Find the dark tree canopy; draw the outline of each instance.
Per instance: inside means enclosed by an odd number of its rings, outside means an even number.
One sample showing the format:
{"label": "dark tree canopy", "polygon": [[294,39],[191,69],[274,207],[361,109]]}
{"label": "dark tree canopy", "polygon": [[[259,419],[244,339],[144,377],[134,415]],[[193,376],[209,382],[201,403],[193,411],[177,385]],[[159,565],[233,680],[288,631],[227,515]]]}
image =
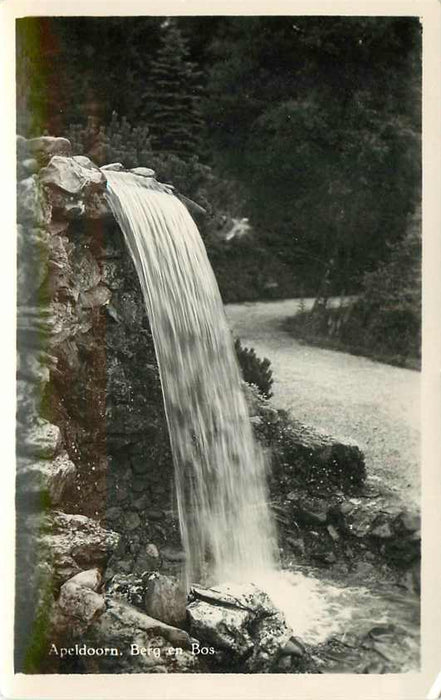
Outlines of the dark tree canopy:
{"label": "dark tree canopy", "polygon": [[198,152],[203,124],[202,114],[200,109],[201,97],[200,73],[195,63],[189,60],[189,51],[187,43],[175,22],[169,20],[161,29],[161,44],[150,66],[148,88],[145,94],[145,113],[149,125],[154,147],[158,152],[169,152],[181,155],[192,155]]}
{"label": "dark tree canopy", "polygon": [[188,16],[171,18],[147,17],[90,17],[26,18],[17,22],[17,65],[18,131],[33,136],[45,129],[57,134],[68,133],[70,124],[85,124],[91,116],[96,126],[109,124],[114,110],[136,127],[147,129],[154,155],[188,160],[196,155],[221,178],[239,182],[241,195],[240,215],[249,217],[256,233],[256,249],[290,269],[292,277],[316,288],[324,274],[330,275],[335,292],[356,290],[363,274],[389,258],[391,246],[405,235],[408,218],[417,209],[421,195],[421,26],[417,17]]}

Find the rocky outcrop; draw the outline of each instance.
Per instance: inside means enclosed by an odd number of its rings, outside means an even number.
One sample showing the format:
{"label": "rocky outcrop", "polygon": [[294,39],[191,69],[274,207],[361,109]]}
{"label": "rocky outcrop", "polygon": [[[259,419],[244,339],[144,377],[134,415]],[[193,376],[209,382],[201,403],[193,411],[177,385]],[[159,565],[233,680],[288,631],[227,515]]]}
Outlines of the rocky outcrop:
{"label": "rocky outcrop", "polygon": [[286,412],[275,409],[269,402],[261,397],[252,385],[245,390],[256,436],[267,448],[272,467],[269,475],[271,502],[278,527],[282,560],[288,568],[293,562],[334,569],[340,575],[360,570],[361,576],[387,570],[387,577],[413,591],[419,592],[421,535],[419,514],[411,509],[401,511],[390,507],[387,486],[367,477],[363,454],[356,445],[339,441],[287,416]]}
{"label": "rocky outcrop", "polygon": [[287,625],[283,616],[274,606],[267,595],[252,584],[240,585],[226,584],[208,589],[193,587],[190,593],[191,602],[188,606],[188,612],[191,632],[210,651],[213,656],[220,652],[226,654],[232,667],[238,672],[251,672],[268,673],[274,670],[293,633]]}
{"label": "rocky outcrop", "polygon": [[246,387],[246,394],[252,423],[257,437],[271,452],[272,468],[270,478],[270,487],[288,493],[296,484],[305,491],[326,496],[331,493],[340,492],[347,494],[360,494],[366,479],[366,468],[363,454],[355,443],[343,442],[289,417],[285,411],[276,409],[271,403],[260,395],[253,385]]}
{"label": "rocky outcrop", "polygon": [[204,669],[203,661],[193,651],[200,643],[184,630],[152,617],[127,601],[127,585],[131,588],[133,598],[139,603],[134,592],[142,583],[132,581],[126,585],[121,581],[114,581],[106,589],[102,589],[102,578],[99,570],[91,569],[75,575],[63,584],[57,601],[53,604],[48,624],[50,635],[46,644],[46,672],[81,673],[140,673],[199,672]]}

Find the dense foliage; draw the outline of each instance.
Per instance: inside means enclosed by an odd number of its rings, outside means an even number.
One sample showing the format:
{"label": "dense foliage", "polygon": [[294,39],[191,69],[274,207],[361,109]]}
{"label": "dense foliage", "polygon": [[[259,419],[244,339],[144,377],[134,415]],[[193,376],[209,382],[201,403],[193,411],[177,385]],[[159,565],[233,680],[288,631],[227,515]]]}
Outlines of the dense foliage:
{"label": "dense foliage", "polygon": [[174,22],[169,22],[163,27],[161,35],[161,44],[155,57],[151,63],[149,74],[148,89],[146,93],[146,116],[151,129],[155,150],[190,157],[197,153],[201,138],[203,123],[200,107],[201,97],[200,72],[195,64],[189,60],[189,50],[185,39]]}
{"label": "dense foliage", "polygon": [[234,345],[236,354],[242,373],[243,378],[247,383],[255,385],[262,396],[268,399],[272,396],[271,388],[273,384],[272,371],[270,367],[270,360],[266,358],[260,359],[256,354],[255,349],[242,346],[240,339],[237,338]]}
{"label": "dense foliage", "polygon": [[421,355],[421,213],[419,209],[411,219],[405,237],[391,247],[389,261],[381,264],[376,271],[364,275],[360,297],[348,306],[343,305],[339,308],[329,308],[325,299],[310,312],[304,312],[288,321],[287,326],[296,336],[311,342],[353,352],[402,366],[418,368]]}
{"label": "dense foliage", "polygon": [[101,166],[107,163],[120,162],[128,168],[149,162],[152,156],[151,141],[148,127],[144,125],[133,127],[125,117],[119,119],[117,113],[113,112],[110,122],[107,126],[100,125],[94,117],[89,117],[85,126],[80,123],[70,125],[65,133],[72,145],[73,153],[81,155],[88,155],[97,165]]}
{"label": "dense foliage", "polygon": [[[17,69],[18,131],[29,137],[46,129],[55,134],[67,134],[70,123],[85,126],[89,115],[94,129],[110,125],[114,110],[141,130],[130,147],[133,157],[147,154],[160,163],[158,168],[179,176],[185,187],[185,162],[193,158],[192,173],[197,174],[204,204],[220,215],[249,217],[254,231],[254,246],[231,247],[240,259],[246,281],[237,285],[236,298],[264,297],[268,288],[274,296],[297,295],[302,285],[308,294],[318,289],[325,275],[335,293],[357,291],[363,276],[388,258],[390,246],[403,239],[407,221],[420,200],[421,62],[421,28],[417,17],[186,16],[177,18],[145,17],[83,17],[29,18],[17,21]],[[215,256],[222,264],[218,277],[227,274],[227,262],[234,254],[221,251],[217,245]],[[225,207],[228,181],[233,198]],[[259,268],[262,280],[255,282]]]}
{"label": "dense foliage", "polygon": [[[268,255],[268,251],[251,236],[226,242],[225,234],[232,226],[234,215],[242,214],[241,189],[238,183],[220,178],[210,166],[203,164],[196,155],[179,155],[173,152],[160,152],[153,150],[149,128],[145,125],[132,126],[126,118],[120,119],[114,111],[108,126],[99,125],[93,117],[89,117],[86,127],[79,124],[70,125],[65,134],[71,142],[74,153],[88,156],[99,165],[112,162],[120,162],[127,168],[143,165],[153,168],[159,181],[173,184],[177,191],[205,209],[206,215],[197,217],[197,224],[204,239],[208,255],[215,272],[223,300],[227,303],[239,300],[256,300],[260,298],[269,298],[281,288],[293,293],[293,271],[283,261]],[[300,286],[294,292],[300,293]]]}

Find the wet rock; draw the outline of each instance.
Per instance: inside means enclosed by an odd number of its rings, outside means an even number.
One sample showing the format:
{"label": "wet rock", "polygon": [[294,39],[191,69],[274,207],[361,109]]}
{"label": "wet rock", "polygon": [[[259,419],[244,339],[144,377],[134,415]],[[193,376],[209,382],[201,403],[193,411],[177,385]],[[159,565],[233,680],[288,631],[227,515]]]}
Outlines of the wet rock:
{"label": "wet rock", "polygon": [[334,551],[331,550],[327,552],[322,556],[322,560],[327,564],[333,564],[338,560]]}
{"label": "wet rock", "polygon": [[20,181],[17,185],[17,219],[19,223],[27,223],[33,226],[44,226],[50,222],[52,212],[51,207],[41,187],[39,180],[35,175]]}
{"label": "wet rock", "polygon": [[124,485],[117,485],[115,489],[115,493],[116,499],[118,503],[122,503],[126,501],[129,497],[129,491],[127,486],[123,484]]}
{"label": "wet rock", "polygon": [[156,174],[155,171],[149,168],[145,167],[134,167],[136,168],[131,168],[130,171],[131,172],[137,175],[150,178],[154,178]]}
{"label": "wet rock", "polygon": [[120,268],[118,264],[111,260],[105,260],[102,265],[102,277],[105,284],[112,290],[114,290],[122,287],[123,283]]}
{"label": "wet rock", "polygon": [[121,536],[114,532],[105,530],[95,521],[85,516],[68,514],[57,511],[53,511],[50,515],[45,516],[45,521],[41,529],[43,533],[40,538],[41,545],[49,551],[56,573],[56,580],[62,582],[76,574],[82,569],[91,568],[104,565],[108,558],[117,547]]}
{"label": "wet rock", "polygon": [[156,521],[162,521],[164,518],[164,513],[162,510],[154,509],[149,509],[148,514],[148,516],[149,520]]}
{"label": "wet rock", "polygon": [[281,650],[280,653],[282,656],[287,655],[292,655],[301,657],[305,655],[306,651],[304,646],[297,640],[293,636]]}
{"label": "wet rock", "polygon": [[410,569],[404,572],[400,572],[400,574],[397,583],[398,585],[403,587],[407,590],[412,593],[420,594],[421,588],[421,565],[419,560],[416,560]]}
{"label": "wet rock", "polygon": [[32,424],[21,429],[17,448],[18,454],[35,458],[52,459],[60,451],[62,444],[62,439],[61,432],[58,426],[54,425],[43,419],[38,419]]}
{"label": "wet rock", "polygon": [[124,559],[119,561],[118,562],[117,567],[119,571],[124,573],[125,574],[129,574],[132,572],[133,566],[133,560],[131,559]]}
{"label": "wet rock", "polygon": [[[150,617],[123,601],[106,596],[106,610],[89,629],[89,641],[98,646],[118,648],[124,655],[117,659],[100,659],[94,672],[114,672],[117,667],[118,672],[135,673],[198,671],[201,665],[199,658],[191,653],[191,644],[195,642],[185,631],[172,627]],[[180,654],[171,651],[171,647],[180,647]]]}
{"label": "wet rock", "polygon": [[141,520],[139,516],[136,512],[131,512],[131,513],[126,514],[124,523],[126,530],[130,532],[138,528],[141,524]]}
{"label": "wet rock", "polygon": [[17,254],[18,258],[17,277],[17,301],[19,306],[33,305],[38,297],[38,292],[47,278],[48,272],[48,246],[49,234],[42,228],[20,225],[17,225]]}
{"label": "wet rock", "polygon": [[188,611],[192,634],[208,644],[213,644],[215,648],[222,649],[232,652],[240,658],[251,652],[254,644],[250,634],[246,628],[249,621],[249,611],[236,608],[228,608],[219,606],[201,599],[188,605]]}
{"label": "wet rock", "polygon": [[169,641],[171,644],[175,644],[187,649],[191,648],[193,640],[187,632],[167,624],[151,617],[122,602],[107,598],[108,609],[111,615],[115,619],[124,620],[128,629],[138,629],[159,634]]}
{"label": "wet rock", "polygon": [[16,138],[16,146],[17,160],[25,159],[29,155],[29,151],[27,145],[27,139],[17,133]]}
{"label": "wet rock", "polygon": [[216,648],[226,650],[235,657],[240,668],[247,671],[264,673],[271,672],[278,660],[280,653],[292,636],[292,632],[287,625],[283,616],[273,605],[267,595],[252,584],[243,585],[233,584],[226,584],[208,589],[193,586],[189,595],[195,599],[187,606],[191,632],[205,643],[212,644]]}
{"label": "wet rock", "polygon": [[151,543],[148,543],[146,547],[146,554],[150,557],[154,559],[158,559],[159,557],[159,553],[158,549],[155,544]]}
{"label": "wet rock", "polygon": [[96,287],[101,281],[101,274],[100,267],[95,257],[89,249],[85,249],[77,248],[72,255],[72,266],[75,277],[75,283],[79,290],[83,292]]}
{"label": "wet rock", "polygon": [[79,301],[81,305],[85,308],[94,308],[102,306],[106,304],[110,301],[112,295],[109,289],[105,286],[100,284],[96,287],[87,291],[80,293]]}
{"label": "wet rock", "polygon": [[86,207],[83,198],[79,195],[71,194],[59,189],[53,188],[48,191],[48,199],[51,205],[53,212],[53,217],[56,221],[58,219],[71,221],[83,217],[86,211]]}
{"label": "wet rock", "polygon": [[134,455],[131,460],[132,468],[135,474],[140,475],[145,474],[148,466],[147,461],[144,455]]}
{"label": "wet rock", "polygon": [[124,165],[118,162],[114,162],[116,163],[112,163],[101,166],[100,170],[107,171],[123,171],[125,170]]}
{"label": "wet rock", "polygon": [[85,211],[85,217],[92,219],[104,219],[112,217],[112,213],[104,193],[100,191],[99,192],[93,191],[87,191],[84,199]]}
{"label": "wet rock", "polygon": [[17,462],[17,492],[21,495],[27,495],[35,498],[37,503],[44,495],[48,496],[52,505],[56,505],[60,503],[66,493],[72,486],[76,472],[76,467],[69,459],[67,454],[59,455],[52,461],[45,460],[37,461],[19,459]]}
{"label": "wet rock", "polygon": [[36,158],[27,158],[22,161],[18,161],[17,166],[17,179],[23,179],[38,172],[40,165]]}
{"label": "wet rock", "polygon": [[38,389],[42,390],[49,380],[49,369],[44,361],[43,361],[41,353],[31,352],[27,352],[23,353],[20,353],[20,362],[17,374],[19,378],[38,385]]}
{"label": "wet rock", "polygon": [[83,156],[78,156],[70,158],[58,156],[54,156],[51,160],[48,166],[42,169],[39,174],[39,178],[44,185],[51,187],[56,187],[72,195],[78,195],[86,190],[86,188],[97,189],[103,189],[106,185],[106,180],[104,174],[87,158]]}
{"label": "wet rock", "polygon": [[88,624],[105,609],[105,597],[100,595],[90,588],[83,585],[71,579],[61,586],[58,602],[59,608],[64,615],[69,618],[73,618],[73,621]]}
{"label": "wet rock", "polygon": [[292,490],[292,486],[300,481],[304,485],[326,494],[341,491],[348,493],[356,492],[360,490],[366,480],[366,470],[363,455],[358,446],[349,442],[343,443],[333,437],[320,432],[295,420],[287,420],[280,411],[279,416],[281,430],[280,439],[282,454],[280,469],[276,468],[273,473],[274,484],[273,488],[280,487],[280,477],[287,485],[287,490]]}
{"label": "wet rock", "polygon": [[138,554],[133,565],[133,573],[138,575],[142,575],[146,573],[150,573],[158,571],[160,567],[161,563],[161,559],[152,558],[142,552]]}
{"label": "wet rock", "polygon": [[305,547],[304,540],[300,537],[297,538],[289,536],[290,537],[286,537],[285,541],[289,546],[295,555],[300,556],[305,556]]}
{"label": "wet rock", "polygon": [[81,572],[70,579],[68,583],[73,583],[83,587],[88,588],[96,592],[100,588],[102,581],[102,576],[100,571],[96,568]]}
{"label": "wet rock", "polygon": [[340,537],[340,536],[336,528],[331,524],[327,525],[327,530],[333,541],[335,542],[339,541]]}
{"label": "wet rock", "polygon": [[121,507],[119,506],[114,506],[112,507],[107,509],[106,515],[108,520],[111,522],[114,522],[118,520],[122,517],[123,511]]}
{"label": "wet rock", "polygon": [[397,517],[393,524],[394,528],[398,532],[404,532],[408,533],[415,532],[419,531],[421,526],[421,518],[419,514],[406,511],[402,511]]}
{"label": "wet rock", "polygon": [[327,520],[328,506],[326,502],[316,498],[314,501],[302,500],[294,509],[294,513],[296,521],[304,524],[313,526],[325,524]]}
{"label": "wet rock", "polygon": [[69,221],[58,221],[52,220],[46,228],[50,235],[55,237],[56,236],[60,236],[69,229],[70,223]]}
{"label": "wet rock", "polygon": [[[132,489],[134,493],[144,493],[148,489],[149,485],[149,481],[148,477],[144,476],[137,476],[132,483]],[[130,440],[124,444],[130,444],[131,440]]]}
{"label": "wet rock", "polygon": [[270,406],[263,406],[260,410],[261,415],[263,419],[269,423],[273,423],[277,422],[279,416],[278,415],[278,411],[272,407]]}
{"label": "wet rock", "polygon": [[184,624],[186,619],[186,607],[187,597],[182,582],[173,577],[155,573],[149,577],[144,601],[146,612],[153,617],[169,624],[176,626],[180,626]]}
{"label": "wet rock", "polygon": [[347,521],[349,532],[358,538],[363,538],[370,532],[372,524],[372,513],[368,510],[361,508],[357,508],[350,511],[350,515],[347,519]]}
{"label": "wet rock", "polygon": [[28,153],[36,158],[41,165],[48,163],[52,156],[69,156],[71,152],[71,145],[67,138],[47,136],[43,136],[27,140],[25,148]]}
{"label": "wet rock", "polygon": [[393,535],[391,524],[388,520],[383,519],[378,522],[378,520],[375,521],[369,534],[374,537],[382,539],[390,539]]}
{"label": "wet rock", "polygon": [[149,503],[149,499],[147,495],[148,494],[144,494],[140,497],[133,501],[133,506],[136,510],[144,512],[146,509]]}
{"label": "wet rock", "polygon": [[291,671],[292,665],[292,661],[290,656],[282,656],[277,662],[277,663],[276,667],[278,671],[284,673],[288,673]]}
{"label": "wet rock", "polygon": [[[108,405],[106,415],[109,434],[114,433],[116,442],[121,439],[121,446],[133,442],[131,435],[145,432],[148,428],[148,418],[145,410],[143,406],[139,405],[134,408],[132,404],[120,404],[116,405]],[[139,465],[143,464],[144,468],[143,473],[145,474],[148,467],[145,457],[137,460]]]}
{"label": "wet rock", "polygon": [[[34,419],[34,417],[40,413],[42,396],[41,391],[39,386],[30,384],[28,381],[17,379],[16,384],[17,406],[17,422],[25,424]],[[19,425],[16,429],[20,430]]]}

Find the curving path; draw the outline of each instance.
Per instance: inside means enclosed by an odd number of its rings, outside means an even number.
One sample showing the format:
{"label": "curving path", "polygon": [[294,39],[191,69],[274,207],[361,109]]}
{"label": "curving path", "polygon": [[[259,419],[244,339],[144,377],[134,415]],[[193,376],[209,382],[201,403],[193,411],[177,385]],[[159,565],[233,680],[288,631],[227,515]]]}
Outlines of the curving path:
{"label": "curving path", "polygon": [[[299,310],[299,299],[281,301],[234,304],[226,305],[226,313],[234,334],[242,339],[243,344],[254,347],[258,355],[268,357],[272,362],[274,381],[273,400],[276,405],[289,411],[299,420],[340,438],[354,440],[365,453],[367,470],[371,480],[384,486],[398,502],[419,508],[420,504],[420,373],[415,371],[399,368],[340,352],[300,344],[281,328],[284,319]],[[312,305],[312,300],[307,300],[307,307]]]}

